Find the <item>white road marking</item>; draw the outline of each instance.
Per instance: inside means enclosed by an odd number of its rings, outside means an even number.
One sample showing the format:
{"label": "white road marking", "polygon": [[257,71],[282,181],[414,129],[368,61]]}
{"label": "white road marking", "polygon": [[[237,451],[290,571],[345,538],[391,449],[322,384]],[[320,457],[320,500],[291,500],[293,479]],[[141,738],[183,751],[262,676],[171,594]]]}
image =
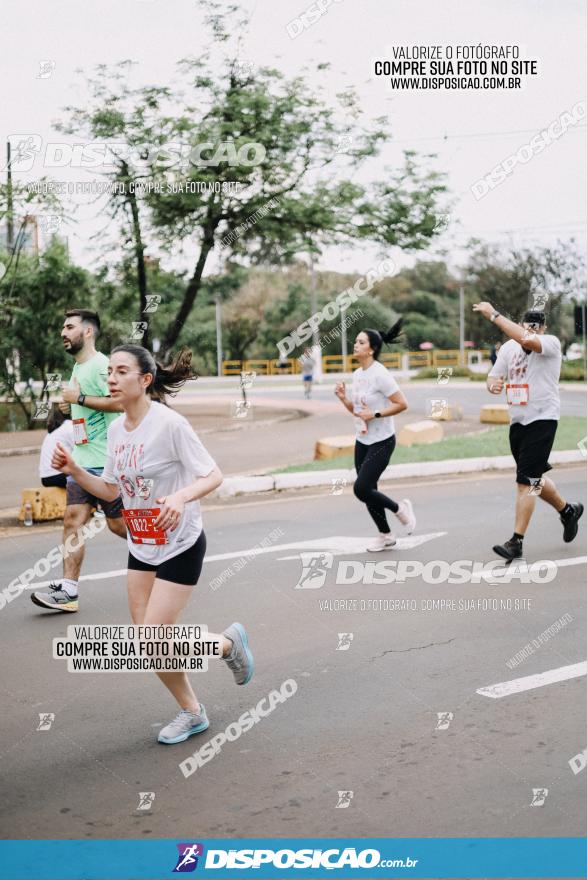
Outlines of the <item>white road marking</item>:
{"label": "white road marking", "polygon": [[[263,548],[255,547],[223,554],[210,555],[205,558],[204,563],[233,559],[245,556],[255,556],[285,550],[322,550],[330,552],[334,555],[341,555],[354,552],[359,553],[364,552],[368,538],[358,538],[339,536],[328,537],[296,542]],[[400,537],[392,550],[400,550],[411,549],[439,537],[444,536],[447,532],[437,532],[421,535],[416,535]],[[85,575],[80,576],[80,581],[107,579],[126,575],[127,568]],[[582,556],[549,561],[559,568],[587,564],[587,556]],[[50,581],[38,582],[27,585],[25,589],[30,590],[43,588],[61,578],[57,576]],[[299,553],[291,556],[278,557],[278,561],[295,559],[299,559]],[[495,576],[503,575],[507,568],[495,570]]]}
{"label": "white road marking", "polygon": [[587,660],[582,662],[545,671],[545,672],[499,683],[478,689],[475,693],[496,699],[516,693],[527,691],[555,683],[587,675]]}
{"label": "white road marking", "polygon": [[[302,540],[285,544],[276,544],[265,548],[255,547],[227,553],[205,556],[204,563],[255,556],[292,549],[301,550],[316,549],[329,551],[336,555],[343,553],[364,551],[369,538],[355,538],[340,536],[335,536],[308,540]],[[446,532],[440,532],[427,535],[412,536],[398,539],[397,549],[407,549],[446,534]],[[126,575],[127,568],[85,575],[80,576],[80,581],[112,578]],[[51,581],[39,582],[30,584],[25,588],[30,590],[43,588],[60,578],[56,577]],[[296,555],[288,558],[295,559],[300,558]]]}
{"label": "white road marking", "polygon": [[[344,555],[352,553],[367,553],[367,545],[373,539],[370,537],[339,537],[315,539],[292,545],[301,550],[317,550],[329,552],[333,555]],[[447,534],[446,532],[437,532],[428,534],[399,537],[395,545],[386,552],[393,552],[397,550],[411,549]],[[299,559],[299,554],[288,556],[278,557],[278,561]]]}
{"label": "white road marking", "polygon": [[[113,578],[121,576],[126,576],[127,572],[127,568],[123,569],[84,575],[79,578],[79,581],[97,580],[104,579]],[[27,585],[24,589],[29,590],[35,590],[45,588],[51,583],[55,583],[61,580],[61,576],[57,575],[50,581],[31,583]]]}
{"label": "white road marking", "polygon": [[554,564],[558,567],[566,567],[570,566],[581,565],[587,563],[587,556],[581,556],[579,557],[574,557],[557,560],[554,560]]}

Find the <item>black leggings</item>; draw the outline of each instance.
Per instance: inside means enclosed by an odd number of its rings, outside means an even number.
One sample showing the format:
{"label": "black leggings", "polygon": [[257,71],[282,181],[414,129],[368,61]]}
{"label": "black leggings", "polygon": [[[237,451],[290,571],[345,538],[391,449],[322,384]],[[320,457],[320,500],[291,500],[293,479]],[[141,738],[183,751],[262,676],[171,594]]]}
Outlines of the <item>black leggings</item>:
{"label": "black leggings", "polygon": [[356,497],[367,505],[367,510],[375,523],[380,533],[388,534],[390,530],[385,512],[386,508],[396,514],[400,506],[396,502],[377,490],[378,480],[388,464],[396,444],[396,439],[393,435],[388,438],[370,445],[364,444],[357,440],[355,446],[355,468],[357,472],[357,478],[354,484],[354,493]]}

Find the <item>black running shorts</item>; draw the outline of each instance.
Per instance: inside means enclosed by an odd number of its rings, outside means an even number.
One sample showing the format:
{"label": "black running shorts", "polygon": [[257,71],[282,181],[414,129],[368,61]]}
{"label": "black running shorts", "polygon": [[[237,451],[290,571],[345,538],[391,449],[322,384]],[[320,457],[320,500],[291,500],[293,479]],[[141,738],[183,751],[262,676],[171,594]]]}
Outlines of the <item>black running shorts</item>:
{"label": "black running shorts", "polygon": [[129,552],[127,569],[139,571],[155,571],[157,578],[179,584],[193,586],[197,584],[201,573],[206,549],[206,538],[203,530],[195,543],[177,555],[166,560],[158,565],[153,565],[140,561]]}
{"label": "black running shorts", "polygon": [[516,422],[510,426],[510,448],[517,465],[516,482],[521,484],[532,485],[532,481],[539,478],[553,467],[548,462],[558,425],[558,420],[537,420],[525,425]]}

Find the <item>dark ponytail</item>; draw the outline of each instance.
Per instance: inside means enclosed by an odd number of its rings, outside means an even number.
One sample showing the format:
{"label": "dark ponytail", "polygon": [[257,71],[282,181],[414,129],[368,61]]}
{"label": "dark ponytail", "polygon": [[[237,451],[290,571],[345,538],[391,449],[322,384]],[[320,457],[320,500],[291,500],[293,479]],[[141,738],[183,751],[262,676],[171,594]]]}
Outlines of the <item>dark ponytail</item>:
{"label": "dark ponytail", "polygon": [[171,363],[165,366],[158,362],[148,350],[142,346],[131,344],[124,344],[114,348],[111,353],[124,352],[133,355],[142,374],[153,373],[153,379],[147,389],[147,394],[155,400],[165,404],[165,395],[175,396],[187,380],[198,378],[197,374],[191,368],[192,352],[187,348],[182,348]]}
{"label": "dark ponytail", "polygon": [[368,336],[370,345],[373,350],[373,356],[374,360],[378,360],[383,345],[393,343],[399,336],[401,332],[404,319],[400,317],[392,327],[386,331],[380,331],[372,329],[367,329],[363,331]]}

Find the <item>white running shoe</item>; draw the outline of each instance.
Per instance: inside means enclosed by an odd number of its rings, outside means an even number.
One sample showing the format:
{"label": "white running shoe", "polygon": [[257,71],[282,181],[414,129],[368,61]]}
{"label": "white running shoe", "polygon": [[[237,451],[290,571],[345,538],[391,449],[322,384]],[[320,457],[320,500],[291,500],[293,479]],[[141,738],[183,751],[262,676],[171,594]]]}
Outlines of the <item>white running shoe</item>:
{"label": "white running shoe", "polygon": [[370,552],[380,552],[393,547],[396,543],[396,538],[390,533],[385,534],[381,533],[365,548]]}
{"label": "white running shoe", "polygon": [[409,499],[403,499],[399,506],[399,511],[395,514],[404,527],[407,534],[412,534],[416,527],[416,518],[413,509],[413,505]]}

